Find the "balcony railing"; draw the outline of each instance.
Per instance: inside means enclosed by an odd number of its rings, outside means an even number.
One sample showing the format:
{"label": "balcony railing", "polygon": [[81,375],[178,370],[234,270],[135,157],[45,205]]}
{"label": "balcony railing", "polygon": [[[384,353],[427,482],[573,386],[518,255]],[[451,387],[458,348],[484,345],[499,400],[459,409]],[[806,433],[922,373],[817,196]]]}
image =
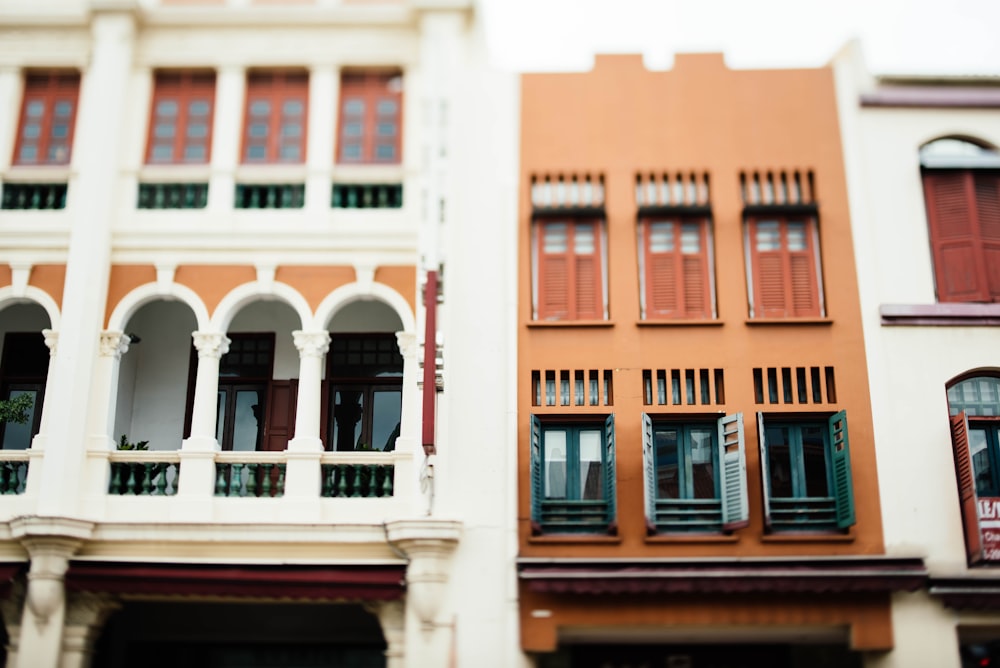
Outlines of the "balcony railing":
{"label": "balcony railing", "polygon": [[110,460],[111,472],[108,493],[114,495],[159,496],[171,496],[176,494],[179,482],[180,466],[179,452],[173,451],[159,452],[155,451],[133,452],[116,452],[111,453]]}
{"label": "balcony railing", "polygon": [[286,465],[284,452],[227,452],[216,455],[215,496],[234,497],[280,497],[284,495]]}
{"label": "balcony railing", "polygon": [[366,452],[362,453],[329,453],[323,456],[321,467],[322,477],[321,496],[329,498],[379,498],[392,497],[394,493],[394,475],[395,471],[393,455],[386,453]]}
{"label": "balcony railing", "polygon": [[25,484],[28,474],[30,451],[25,450],[2,451],[0,462],[0,495],[7,495],[24,494]]}
{"label": "balcony railing", "polygon": [[67,184],[63,183],[5,183],[2,189],[2,197],[0,197],[0,208],[7,209],[29,210],[64,209],[66,204]]}

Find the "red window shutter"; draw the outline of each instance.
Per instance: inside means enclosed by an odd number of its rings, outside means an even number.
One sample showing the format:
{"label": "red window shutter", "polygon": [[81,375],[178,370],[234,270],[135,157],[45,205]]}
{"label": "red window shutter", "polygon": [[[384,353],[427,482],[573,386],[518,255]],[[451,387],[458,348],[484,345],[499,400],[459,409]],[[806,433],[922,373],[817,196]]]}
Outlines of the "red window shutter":
{"label": "red window shutter", "polygon": [[942,172],[925,172],[924,177],[924,189],[933,254],[938,301],[945,302],[989,301],[989,295],[981,264],[982,260],[976,226],[972,171],[946,171]]}
{"label": "red window shutter", "polygon": [[[711,304],[710,283],[708,275],[708,249],[707,221],[702,221],[697,224],[697,233],[698,243],[697,250],[687,251],[682,242],[681,246],[682,260],[682,279],[684,287],[684,316],[688,318],[711,318]],[[682,227],[689,225],[685,223]]]}
{"label": "red window shutter", "polygon": [[556,256],[544,256],[541,261],[539,281],[539,318],[545,320],[551,320],[570,319],[569,280],[569,258]]}
{"label": "red window shutter", "polygon": [[980,172],[975,175],[974,183],[976,210],[979,226],[979,232],[982,245],[983,261],[989,295],[992,301],[1000,301],[1000,175],[994,172]]}
{"label": "red window shutter", "polygon": [[754,303],[754,317],[817,317],[822,315],[814,238],[815,230],[813,221],[774,219],[761,221],[751,221],[749,228],[749,240],[753,279]]}
{"label": "red window shutter", "polygon": [[754,276],[757,292],[756,314],[760,317],[784,317],[786,313],[786,301],[785,297],[786,287],[784,268],[781,255],[776,252],[758,253]]}
{"label": "red window shutter", "polygon": [[155,77],[147,140],[146,164],[205,164],[210,161],[215,89],[215,73],[179,71],[175,72],[158,72]]}
{"label": "red window shutter", "polygon": [[282,451],[287,449],[287,443],[293,436],[296,405],[298,379],[291,380],[274,380],[270,382],[268,402],[269,407],[263,442],[263,450],[270,451]]}
{"label": "red window shutter", "polygon": [[537,286],[538,294],[538,319],[545,320],[603,319],[604,315],[603,302],[603,273],[599,223],[553,222],[538,223],[538,236],[537,240],[538,270]]}
{"label": "red window shutter", "polygon": [[242,155],[244,164],[257,164],[280,163],[303,164],[306,156],[308,117],[308,73],[294,71],[274,71],[270,72],[255,72],[248,74]]}
{"label": "red window shutter", "polygon": [[674,253],[649,253],[647,263],[647,298],[648,308],[647,315],[652,318],[670,317],[679,311],[676,260]]}
{"label": "red window shutter", "polygon": [[576,223],[573,227],[573,247],[575,302],[575,319],[588,320],[603,319],[603,280],[601,264],[600,233],[599,226],[594,223]]}
{"label": "red window shutter", "polygon": [[[706,223],[680,220],[668,221],[643,221],[643,244],[644,248],[646,317],[651,319],[672,318],[711,318],[711,299],[708,272]],[[693,232],[695,236],[686,239]]]}
{"label": "red window shutter", "polygon": [[968,428],[967,416],[964,411],[950,418],[952,443],[959,491],[959,497],[969,563],[973,564],[983,560],[983,547],[979,522],[975,482],[969,449]]}
{"label": "red window shutter", "polygon": [[17,138],[12,162],[16,165],[64,165],[70,162],[78,104],[80,77],[78,73],[68,72],[28,74],[25,78],[24,92]]}

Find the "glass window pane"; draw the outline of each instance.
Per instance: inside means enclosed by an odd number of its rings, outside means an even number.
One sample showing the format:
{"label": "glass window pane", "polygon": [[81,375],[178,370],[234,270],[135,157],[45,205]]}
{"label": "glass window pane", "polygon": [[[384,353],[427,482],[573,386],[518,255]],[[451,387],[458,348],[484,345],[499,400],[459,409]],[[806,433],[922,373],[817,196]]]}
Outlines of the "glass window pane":
{"label": "glass window pane", "polygon": [[56,144],[54,143],[49,146],[47,159],[50,161],[57,162],[64,162],[68,157],[68,147],[64,144]]}
{"label": "glass window pane", "polygon": [[298,123],[284,123],[281,127],[281,136],[287,138],[297,138],[301,136],[302,125]]}
{"label": "glass window pane", "polygon": [[997,493],[989,460],[988,442],[986,429],[970,428],[968,433],[969,439],[969,447],[975,479],[976,495],[981,496],[991,496]]}
{"label": "glass window pane", "polygon": [[154,129],[154,137],[159,138],[172,138],[175,134],[175,126],[171,123],[158,123]]}
{"label": "glass window pane", "polygon": [[157,103],[155,111],[157,116],[173,117],[177,115],[178,107],[176,100],[162,100]]}
{"label": "glass window pane", "polygon": [[388,99],[378,100],[377,109],[377,114],[381,116],[388,115],[395,115],[398,111],[398,103],[394,100]]}
{"label": "glass window pane", "polygon": [[206,100],[195,100],[190,102],[188,110],[190,116],[207,116],[210,110],[210,103]]}
{"label": "glass window pane", "polygon": [[362,136],[363,123],[358,122],[344,123],[342,134],[346,137],[358,137]]}
{"label": "glass window pane", "polygon": [[701,240],[700,229],[700,224],[696,223],[683,223],[681,230],[681,252],[685,254],[695,254],[700,253],[701,249],[700,244]]}
{"label": "glass window pane", "polygon": [[792,471],[789,447],[789,428],[769,426],[765,429],[768,458],[769,488],[771,497],[788,498],[793,497]]}
{"label": "glass window pane", "polygon": [[759,221],[756,226],[756,250],[759,252],[781,250],[780,227],[778,221]]}
{"label": "glass window pane", "polygon": [[576,225],[574,229],[574,252],[577,254],[593,254],[595,247],[594,230],[591,225]]}
{"label": "glass window pane", "polygon": [[601,432],[597,430],[580,430],[579,435],[580,487],[580,500],[599,500],[603,498],[602,485],[603,472],[601,450],[602,443]]}
{"label": "glass window pane", "polygon": [[26,115],[29,117],[36,118],[41,116],[44,114],[45,106],[45,102],[40,100],[30,101],[26,106]]}
{"label": "glass window pane", "polygon": [[187,145],[184,149],[184,159],[187,161],[193,161],[204,160],[206,157],[206,148],[202,145]]}
{"label": "glass window pane", "polygon": [[20,150],[20,162],[33,162],[37,160],[37,147],[33,145],[23,145]]}
{"label": "glass window pane", "polygon": [[40,125],[36,123],[28,123],[23,126],[22,135],[26,139],[37,139],[40,135]]}
{"label": "glass window pane", "polygon": [[789,251],[802,251],[807,249],[806,232],[805,222],[789,222],[787,225],[787,243]]}
{"label": "glass window pane", "polygon": [[544,435],[544,497],[548,499],[565,499],[567,495],[566,462],[567,432],[563,430],[545,430]]}
{"label": "glass window pane", "polygon": [[281,160],[298,160],[301,154],[299,145],[293,144],[285,144],[280,147],[279,156]]}
{"label": "glass window pane", "polygon": [[186,130],[186,136],[189,138],[203,138],[207,137],[208,131],[207,125],[203,123],[190,123]]}
{"label": "glass window pane", "polygon": [[564,223],[554,223],[543,226],[543,253],[565,253],[567,248],[567,225]]}
{"label": "glass window pane", "polygon": [[380,144],[376,146],[376,158],[382,160],[389,160],[395,158],[395,146],[391,144]]}
{"label": "glass window pane", "polygon": [[335,393],[332,445],[336,451],[352,451],[361,445],[362,428],[365,411],[364,401],[365,395],[363,391],[346,389],[342,388]]}
{"label": "glass window pane", "polygon": [[219,444],[223,444],[225,422],[226,418],[227,396],[227,390],[219,390],[217,400],[217,428],[216,439]]}
{"label": "glass window pane", "polygon": [[263,415],[263,402],[257,390],[237,390],[234,414],[233,436],[232,451],[253,451],[258,448],[259,440],[259,422]]}
{"label": "glass window pane", "polygon": [[377,135],[382,136],[396,136],[396,125],[393,123],[378,123],[376,127],[376,131]]}
{"label": "glass window pane", "polygon": [[8,450],[15,449],[19,450],[28,449],[31,444],[37,398],[37,392],[33,390],[11,390],[6,398],[12,399],[25,394],[32,396],[32,403],[27,413],[27,420],[23,423],[17,423],[9,422],[3,425],[3,436],[2,449]]}
{"label": "glass window pane", "polygon": [[268,124],[264,123],[251,123],[248,129],[248,135],[253,138],[263,138],[267,136],[268,132]]}
{"label": "glass window pane", "polygon": [[672,222],[656,222],[649,225],[650,233],[650,251],[654,253],[663,252],[672,252],[674,249],[674,226]]}
{"label": "glass window pane", "polygon": [[282,109],[282,113],[287,116],[298,116],[302,114],[304,106],[301,100],[293,99],[295,100],[286,100],[283,104]]}
{"label": "glass window pane", "polygon": [[692,497],[698,499],[715,499],[716,495],[713,436],[713,430],[708,428],[693,428],[689,429],[690,437],[690,450]]}
{"label": "glass window pane", "polygon": [[54,138],[64,139],[68,137],[68,125],[64,123],[53,124],[51,131],[51,136]]}
{"label": "glass window pane", "polygon": [[266,151],[264,145],[252,145],[247,147],[246,154],[247,159],[252,160],[262,160],[266,158]]}
{"label": "glass window pane", "polygon": [[59,101],[55,104],[54,111],[56,117],[67,117],[71,115],[73,106],[73,103],[68,101]]}
{"label": "glass window pane", "polygon": [[803,467],[805,476],[806,491],[804,495],[811,497],[824,497],[829,495],[829,488],[827,479],[826,450],[824,443],[823,430],[820,426],[801,426]]}
{"label": "glass window pane", "polygon": [[360,115],[364,113],[365,104],[363,100],[355,98],[349,98],[344,100],[343,109],[343,113],[346,115]]}
{"label": "glass window pane", "polygon": [[395,439],[399,436],[400,430],[401,408],[401,389],[393,390],[378,390],[374,392],[372,411],[372,445],[375,450],[392,451],[395,447]]}
{"label": "glass window pane", "polygon": [[342,147],[342,156],[346,159],[358,159],[361,155],[361,148],[360,144],[344,144]]}
{"label": "glass window pane", "polygon": [[173,149],[172,145],[166,144],[162,144],[153,146],[152,159],[155,161],[170,161],[173,157]]}
{"label": "glass window pane", "polygon": [[680,499],[680,485],[679,481],[680,469],[680,454],[678,450],[678,428],[657,428],[654,433],[654,441],[657,483],[657,497],[665,499]]}
{"label": "glass window pane", "polygon": [[250,104],[250,114],[253,116],[266,116],[270,114],[270,102],[267,100],[253,100]]}

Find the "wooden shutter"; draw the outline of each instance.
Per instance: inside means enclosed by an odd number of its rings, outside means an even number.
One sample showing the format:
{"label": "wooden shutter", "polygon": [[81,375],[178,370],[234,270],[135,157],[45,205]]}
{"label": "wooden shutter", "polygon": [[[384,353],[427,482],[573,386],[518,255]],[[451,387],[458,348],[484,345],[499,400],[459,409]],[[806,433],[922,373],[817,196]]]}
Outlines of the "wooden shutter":
{"label": "wooden shutter", "polygon": [[553,222],[539,223],[538,248],[538,318],[544,320],[595,320],[604,318],[603,293],[603,269],[600,227],[599,223]]}
{"label": "wooden shutter", "polygon": [[764,517],[764,526],[769,529],[772,525],[771,518],[769,480],[768,456],[765,432],[765,426],[762,412],[757,412],[757,420],[759,440],[760,466],[762,482],[762,493]]}
{"label": "wooden shutter", "polygon": [[[643,240],[644,248],[646,317],[653,319],[660,318],[711,318],[711,295],[708,273],[708,251],[707,222],[703,220],[688,220],[680,219],[671,221],[643,221]],[[670,242],[665,249],[655,249],[653,242],[653,229],[656,224],[670,224]],[[692,230],[696,233],[697,249],[693,250],[685,242],[685,238]]]}
{"label": "wooden shutter", "polygon": [[[211,72],[176,71],[157,73],[154,80],[154,88],[148,128],[146,160],[147,164],[174,164],[178,163],[203,164],[210,162],[215,90],[215,74]],[[191,102],[205,102],[208,106],[207,113],[203,118],[191,117]],[[160,115],[157,110],[161,102],[175,102],[176,110],[174,116]],[[192,122],[206,125],[206,134],[202,137],[191,136],[187,129]],[[201,146],[204,151],[201,159],[188,158],[185,154],[185,147]],[[157,137],[157,125],[172,126],[173,137]],[[158,146],[171,148],[170,159],[154,156],[154,148]]]}
{"label": "wooden shutter", "polygon": [[[69,164],[71,156],[78,105],[80,78],[78,72],[30,73],[26,75],[19,127],[12,162],[16,165],[44,165]],[[29,107],[42,104],[42,114],[29,117]],[[68,105],[68,114],[61,116],[56,115],[56,105]],[[64,137],[56,127],[66,125]],[[28,156],[27,150],[33,151],[34,158]],[[28,125],[32,126],[32,132],[25,131]]]}
{"label": "wooden shutter", "polygon": [[723,529],[729,531],[746,527],[749,523],[748,493],[746,476],[745,443],[743,417],[742,413],[720,417],[718,421],[718,452],[722,478],[722,492],[721,505]]}
{"label": "wooden shutter", "polygon": [[[707,220],[682,222],[680,228],[681,276],[684,297],[683,306],[683,316],[689,318],[711,318],[711,306],[710,282],[708,275],[708,259],[709,247]],[[685,249],[684,235],[691,229],[696,230],[698,244],[697,249],[689,252]]]}
{"label": "wooden shutter", "polygon": [[287,449],[288,442],[293,435],[296,407],[298,379],[291,380],[272,380],[269,385],[268,400],[268,412],[263,443],[263,451],[283,451]]}
{"label": "wooden shutter", "polygon": [[969,564],[976,564],[984,559],[983,546],[978,511],[978,500],[975,487],[975,479],[969,446],[967,415],[964,411],[950,418],[951,435],[957,478],[961,513]]}
{"label": "wooden shutter", "polygon": [[[816,317],[822,315],[816,259],[817,253],[815,245],[815,220],[796,220],[772,219],[764,221],[752,220],[749,226],[749,236],[750,254],[753,272],[754,317]],[[793,250],[790,246],[790,228],[800,224],[803,230],[802,246]],[[759,235],[766,229],[774,235],[770,240],[773,247],[761,250]]]}
{"label": "wooden shutter", "polygon": [[654,437],[652,421],[648,414],[642,413],[642,420],[644,491],[647,534],[652,535],[657,531],[656,520],[657,476],[654,446]]}
{"label": "wooden shutter", "polygon": [[852,526],[856,522],[849,448],[848,425],[845,411],[840,411],[829,418],[828,427],[830,436],[831,460],[833,475],[833,493],[835,500],[835,511],[837,527],[842,529]]}
{"label": "wooden shutter", "polygon": [[531,480],[531,519],[534,526],[540,528],[541,522],[541,508],[544,491],[543,486],[543,465],[541,447],[541,423],[537,416],[531,415],[530,420],[530,458]]}
{"label": "wooden shutter", "polygon": [[989,293],[981,264],[982,260],[975,218],[976,204],[971,171],[944,171],[940,172],[925,172],[923,178],[934,264],[938,300],[944,302],[989,301]]}
{"label": "wooden shutter", "polygon": [[[569,291],[570,281],[570,250],[572,246],[571,224],[562,222],[542,222],[538,227],[537,251],[538,261],[538,318],[542,320],[556,320],[571,319]],[[563,235],[561,251],[554,251],[559,234]]]}
{"label": "wooden shutter", "polygon": [[609,533],[615,533],[617,529],[616,516],[616,478],[614,420],[614,414],[610,414],[605,421],[606,473],[606,481],[605,490],[607,501],[607,517]]}
{"label": "wooden shutter", "polygon": [[1000,175],[996,172],[978,172],[974,178],[974,192],[978,222],[978,229],[982,246],[982,256],[987,290],[992,301],[1000,301]]}
{"label": "wooden shutter", "polygon": [[[643,225],[643,247],[645,271],[645,296],[647,308],[646,316],[653,319],[675,317],[679,314],[678,253],[676,238],[677,223],[672,221],[660,221],[644,220]],[[670,239],[664,239],[664,248],[658,248],[654,238],[655,227],[671,226],[666,234]]]}
{"label": "wooden shutter", "polygon": [[788,235],[791,229],[787,221],[784,226],[789,270],[789,286],[791,310],[790,315],[797,317],[819,317],[821,313],[818,285],[818,274],[816,264],[816,250],[814,245],[816,234],[814,221],[802,220],[805,246],[802,250],[791,250]]}
{"label": "wooden shutter", "polygon": [[[571,226],[573,270],[575,313],[574,319],[589,320],[603,320],[603,280],[600,226],[595,223],[577,223]],[[584,241],[588,236],[592,237],[592,244],[589,252],[583,247]]]}

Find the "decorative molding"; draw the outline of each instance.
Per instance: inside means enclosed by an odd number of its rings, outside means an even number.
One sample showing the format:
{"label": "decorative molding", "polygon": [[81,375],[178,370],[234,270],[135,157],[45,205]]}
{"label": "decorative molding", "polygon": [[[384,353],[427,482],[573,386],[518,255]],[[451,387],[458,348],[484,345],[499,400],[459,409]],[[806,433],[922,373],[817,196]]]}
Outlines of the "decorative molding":
{"label": "decorative molding", "polygon": [[295,347],[299,350],[300,358],[320,358],[328,352],[330,341],[330,336],[329,332],[323,331],[310,331],[296,330],[292,332]]}
{"label": "decorative molding", "polygon": [[256,279],[260,289],[261,294],[270,295],[274,293],[275,278],[276,272],[276,266],[267,264],[259,264],[255,266],[256,274]]}
{"label": "decorative molding", "polygon": [[396,333],[396,338],[400,353],[403,358],[409,360],[416,360],[418,350],[416,333],[400,331]]}
{"label": "decorative molding", "polygon": [[110,330],[106,330],[100,333],[100,355],[103,357],[113,357],[120,360],[121,356],[127,353],[131,339],[128,335],[120,331]]}
{"label": "decorative molding", "polygon": [[374,278],[376,267],[372,264],[355,264],[354,267],[356,278],[356,282],[361,292],[367,295],[371,295],[374,282]]}
{"label": "decorative molding", "polygon": [[10,265],[12,273],[12,292],[15,297],[24,298],[27,292],[28,282],[33,265],[31,263],[19,262],[11,262]]}
{"label": "decorative molding", "polygon": [[388,542],[407,555],[409,562],[406,575],[408,598],[418,616],[425,631],[433,630],[449,576],[449,558],[454,551],[461,536],[462,526],[458,521],[427,519],[423,520],[401,520],[385,524]]}
{"label": "decorative molding", "polygon": [[199,359],[208,358],[218,360],[229,351],[230,339],[221,333],[196,331],[192,333],[194,345],[198,352]]}
{"label": "decorative molding", "polygon": [[59,335],[57,331],[50,329],[43,329],[42,332],[45,344],[48,348],[50,352],[50,357],[54,357],[56,355],[58,343]]}
{"label": "decorative molding", "polygon": [[158,291],[160,295],[167,295],[172,294],[174,279],[177,267],[175,262],[169,263],[158,263],[155,265],[156,271],[156,283]]}
{"label": "decorative molding", "polygon": [[1000,325],[1000,304],[962,303],[937,303],[935,304],[882,304],[879,308],[882,325],[889,326],[993,326]]}

